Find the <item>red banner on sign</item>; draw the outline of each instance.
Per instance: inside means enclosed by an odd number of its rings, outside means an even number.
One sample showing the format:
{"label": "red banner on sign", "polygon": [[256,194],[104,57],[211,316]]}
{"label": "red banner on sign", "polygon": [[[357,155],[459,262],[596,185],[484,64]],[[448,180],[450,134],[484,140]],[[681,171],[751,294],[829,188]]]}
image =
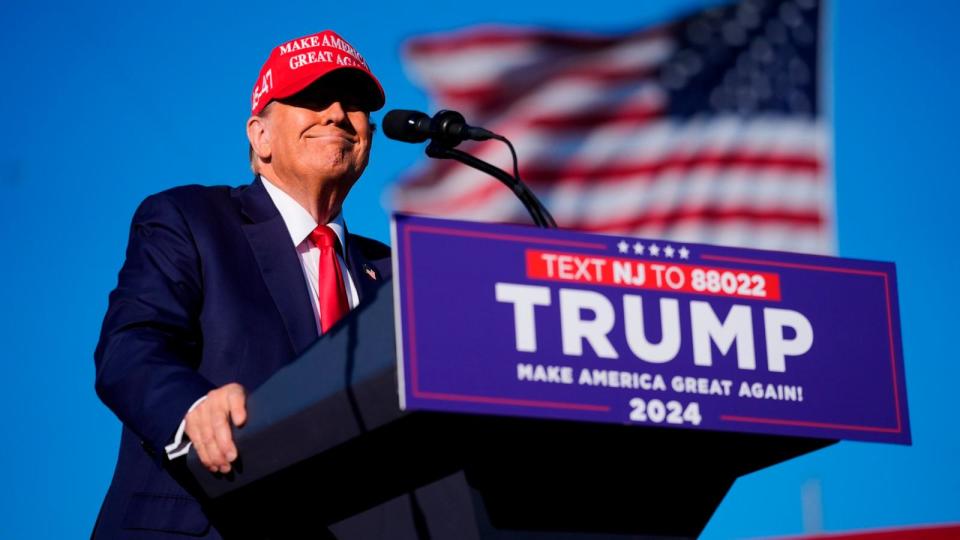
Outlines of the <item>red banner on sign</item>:
{"label": "red banner on sign", "polygon": [[526,250],[526,275],[530,278],[566,282],[574,282],[729,297],[780,301],[780,276],[775,273],[645,260],[537,250]]}

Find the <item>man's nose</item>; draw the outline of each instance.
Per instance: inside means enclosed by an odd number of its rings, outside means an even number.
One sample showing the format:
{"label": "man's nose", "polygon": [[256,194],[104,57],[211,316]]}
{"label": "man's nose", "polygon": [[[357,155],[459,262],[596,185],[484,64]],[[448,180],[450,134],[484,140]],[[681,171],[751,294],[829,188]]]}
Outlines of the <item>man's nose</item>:
{"label": "man's nose", "polygon": [[322,112],[326,120],[332,123],[339,123],[345,120],[347,116],[345,108],[340,100],[333,100]]}

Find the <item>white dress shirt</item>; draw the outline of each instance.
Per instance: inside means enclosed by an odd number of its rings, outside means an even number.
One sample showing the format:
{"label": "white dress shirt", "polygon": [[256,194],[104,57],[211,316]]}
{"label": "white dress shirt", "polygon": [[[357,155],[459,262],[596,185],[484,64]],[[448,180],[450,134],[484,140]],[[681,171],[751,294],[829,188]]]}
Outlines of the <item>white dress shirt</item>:
{"label": "white dress shirt", "polygon": [[[319,225],[310,213],[288,194],[261,175],[260,178],[269,196],[281,215],[300,260],[301,265],[314,312],[318,335],[323,332],[320,325],[319,290],[319,265],[320,249],[309,240],[310,233]],[[360,301],[354,280],[347,267],[342,253],[347,253],[346,231],[342,213],[338,213],[327,225],[336,235],[342,249],[337,258],[340,265],[349,306],[352,310]],[[173,459],[187,454],[191,446],[190,440],[184,438],[185,424],[185,414],[172,442],[165,447],[168,458]],[[207,398],[203,396],[191,405],[187,414]]]}
{"label": "white dress shirt", "polygon": [[[321,334],[318,287],[320,250],[309,239],[309,235],[318,225],[310,213],[285,192],[261,175],[263,184],[283,219],[300,259],[311,300],[317,324],[318,334]],[[352,310],[358,303],[359,299],[354,281],[348,270],[343,257],[338,254],[338,259],[344,279],[349,306]],[[340,212],[327,225],[336,234],[342,249],[342,253],[346,253],[346,231],[342,215]]]}

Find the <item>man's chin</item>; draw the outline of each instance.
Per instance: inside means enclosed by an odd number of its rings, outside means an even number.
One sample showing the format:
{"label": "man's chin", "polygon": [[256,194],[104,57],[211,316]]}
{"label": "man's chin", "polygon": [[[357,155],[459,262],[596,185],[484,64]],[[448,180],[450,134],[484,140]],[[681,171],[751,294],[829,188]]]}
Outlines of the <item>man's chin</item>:
{"label": "man's chin", "polygon": [[359,170],[351,163],[339,162],[336,161],[332,162],[320,163],[310,169],[309,177],[316,178],[318,182],[339,186],[343,189],[348,190],[359,177],[363,169]]}

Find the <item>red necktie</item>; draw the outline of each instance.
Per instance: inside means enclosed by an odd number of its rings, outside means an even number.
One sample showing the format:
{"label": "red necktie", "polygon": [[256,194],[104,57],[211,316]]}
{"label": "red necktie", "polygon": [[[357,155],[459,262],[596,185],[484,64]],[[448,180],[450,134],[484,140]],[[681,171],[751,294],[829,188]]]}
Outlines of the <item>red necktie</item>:
{"label": "red necktie", "polygon": [[321,328],[324,334],[349,311],[349,305],[347,299],[343,277],[337,255],[338,240],[335,233],[328,227],[324,225],[318,225],[310,235],[310,240],[320,249],[318,290]]}

